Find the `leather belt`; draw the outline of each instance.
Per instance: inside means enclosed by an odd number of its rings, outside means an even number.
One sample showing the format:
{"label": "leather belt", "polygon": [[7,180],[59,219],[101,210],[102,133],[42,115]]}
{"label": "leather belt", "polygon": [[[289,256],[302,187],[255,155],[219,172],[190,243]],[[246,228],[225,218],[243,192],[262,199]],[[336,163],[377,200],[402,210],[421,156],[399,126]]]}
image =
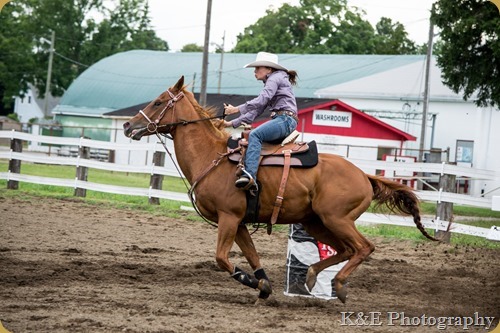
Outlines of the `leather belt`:
{"label": "leather belt", "polygon": [[291,117],[295,119],[298,124],[299,120],[297,116],[294,112],[286,110],[282,110],[280,111],[272,111],[271,114],[271,118],[273,119],[278,116],[281,115],[286,115]]}

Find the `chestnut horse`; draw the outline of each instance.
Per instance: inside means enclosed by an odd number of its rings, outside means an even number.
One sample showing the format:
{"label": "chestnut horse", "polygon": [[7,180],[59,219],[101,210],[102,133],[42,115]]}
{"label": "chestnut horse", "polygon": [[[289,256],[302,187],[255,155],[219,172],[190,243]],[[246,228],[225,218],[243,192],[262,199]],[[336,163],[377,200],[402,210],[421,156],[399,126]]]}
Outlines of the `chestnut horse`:
{"label": "chestnut horse", "polygon": [[[273,290],[265,273],[247,227],[241,222],[245,215],[246,207],[246,192],[234,186],[236,165],[224,158],[230,133],[218,127],[210,110],[203,109],[184,85],[184,76],[176,84],[156,98],[143,110],[124,124],[124,134],[136,141],[150,134],[168,133],[172,136],[178,165],[194,191],[198,211],[202,216],[218,224],[218,234],[216,250],[216,263],[244,285],[260,290],[259,299],[266,299]],[[312,168],[291,168],[285,193],[277,224],[302,224],[306,231],[317,240],[331,246],[337,250],[337,254],[310,266],[307,272],[306,285],[310,291],[314,287],[318,274],[329,266],[348,260],[336,276],[334,281],[336,296],[345,303],[347,292],[345,284],[347,278],[374,250],[375,246],[356,229],[355,222],[375,199],[377,205],[383,204],[396,212],[413,216],[414,223],[425,237],[436,240],[425,231],[420,220],[419,201],[412,189],[404,185],[378,176],[368,175],[342,157],[330,154],[319,154],[318,164]],[[260,166],[258,176],[261,183],[259,223],[266,223],[270,220],[282,175],[282,168]],[[250,274],[232,264],[228,256],[235,241],[255,273]]]}

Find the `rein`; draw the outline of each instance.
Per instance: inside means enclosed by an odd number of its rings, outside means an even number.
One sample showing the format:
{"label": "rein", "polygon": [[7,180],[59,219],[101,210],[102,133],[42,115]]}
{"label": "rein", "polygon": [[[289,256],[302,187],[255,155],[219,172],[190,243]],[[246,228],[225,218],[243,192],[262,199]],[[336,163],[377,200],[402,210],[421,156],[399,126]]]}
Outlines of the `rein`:
{"label": "rein", "polygon": [[[175,103],[184,97],[184,93],[182,91],[177,95],[173,95],[168,89],[167,91],[171,98],[161,112],[155,121],[152,121],[141,109],[139,112],[148,122],[145,128],[148,132],[155,134],[168,154],[174,165],[188,192],[188,195],[193,206],[198,215],[203,218],[203,220],[212,226],[217,228],[218,225],[207,219],[200,211],[196,204],[196,200],[194,196],[194,190],[198,183],[216,167],[218,166],[221,160],[232,153],[240,150],[241,148],[233,149],[225,153],[218,153],[219,157],[215,160],[213,160],[211,165],[196,179],[191,187],[189,187],[170,151],[160,136],[159,128],[168,127],[173,127],[179,125],[185,125],[213,119],[225,118],[225,109],[221,116],[216,116],[194,120],[185,120],[159,125],[167,110],[170,108],[175,112]],[[165,138],[174,139],[164,134]]]}

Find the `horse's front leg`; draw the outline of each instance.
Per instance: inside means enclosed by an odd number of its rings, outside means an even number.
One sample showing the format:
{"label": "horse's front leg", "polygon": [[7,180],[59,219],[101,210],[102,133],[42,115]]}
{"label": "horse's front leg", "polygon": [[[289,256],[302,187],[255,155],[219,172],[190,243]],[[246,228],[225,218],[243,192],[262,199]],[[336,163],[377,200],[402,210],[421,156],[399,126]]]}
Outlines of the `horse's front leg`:
{"label": "horse's front leg", "polygon": [[[262,273],[258,279],[252,276],[238,267],[233,265],[229,260],[229,253],[236,239],[243,247],[242,251],[247,258],[252,258],[251,266],[259,267],[260,266],[257,254],[247,230],[246,232],[248,236],[247,238],[244,234],[244,230],[241,230],[239,226],[239,219],[236,217],[223,212],[219,212],[217,249],[216,252],[216,260],[220,268],[221,268],[229,272],[233,278],[244,285],[255,289],[259,289],[259,280],[267,278],[262,270],[257,269],[256,273],[258,276],[261,271]],[[250,239],[250,243],[248,243],[248,239]],[[253,247],[253,255],[251,252]]]}
{"label": "horse's front leg", "polygon": [[272,293],[272,289],[270,281],[260,263],[260,259],[252,239],[246,226],[240,224],[237,231],[236,238],[236,242],[242,251],[243,254],[254,271],[254,277],[258,280],[259,298],[263,299],[267,299],[270,295]]}

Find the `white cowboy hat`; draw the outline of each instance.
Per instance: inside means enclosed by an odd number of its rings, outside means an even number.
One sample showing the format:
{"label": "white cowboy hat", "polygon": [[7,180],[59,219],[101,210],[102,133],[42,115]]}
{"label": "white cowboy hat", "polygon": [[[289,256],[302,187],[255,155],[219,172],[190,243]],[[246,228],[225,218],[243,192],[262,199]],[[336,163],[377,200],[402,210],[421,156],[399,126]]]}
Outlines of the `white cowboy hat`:
{"label": "white cowboy hat", "polygon": [[278,55],[266,52],[259,52],[256,57],[256,60],[244,66],[244,68],[253,67],[260,67],[258,66],[268,67],[276,69],[288,71],[288,69],[278,64]]}

